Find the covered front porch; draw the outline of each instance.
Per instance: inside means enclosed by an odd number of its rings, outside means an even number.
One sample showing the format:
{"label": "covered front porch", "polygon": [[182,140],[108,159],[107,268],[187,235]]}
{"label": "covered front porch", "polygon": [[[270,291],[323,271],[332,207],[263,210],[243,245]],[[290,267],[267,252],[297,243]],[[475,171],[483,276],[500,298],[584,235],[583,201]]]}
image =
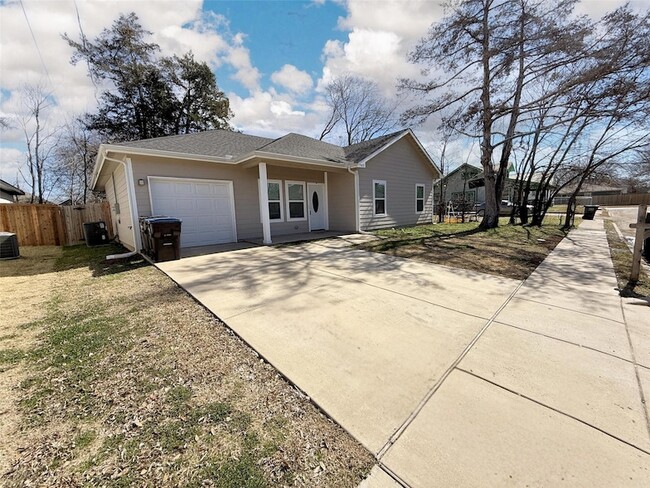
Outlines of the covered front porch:
{"label": "covered front porch", "polygon": [[245,163],[244,167],[248,169],[257,168],[259,196],[259,212],[262,234],[259,238],[240,239],[245,241],[267,245],[326,238],[357,231],[356,216],[354,174],[338,163],[328,165],[272,160],[255,160]]}

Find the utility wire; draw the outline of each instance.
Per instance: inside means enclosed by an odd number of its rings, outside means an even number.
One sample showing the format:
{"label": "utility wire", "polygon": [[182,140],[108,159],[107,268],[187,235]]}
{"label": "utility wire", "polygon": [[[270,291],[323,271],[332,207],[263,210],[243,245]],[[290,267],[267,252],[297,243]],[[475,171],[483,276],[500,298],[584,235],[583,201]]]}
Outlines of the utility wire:
{"label": "utility wire", "polygon": [[20,4],[25,18],[35,46],[39,56],[41,62],[48,79],[51,85],[53,85],[52,80],[49,74],[48,70],[34,34],[32,27],[26,12],[24,5],[23,0],[20,0]]}

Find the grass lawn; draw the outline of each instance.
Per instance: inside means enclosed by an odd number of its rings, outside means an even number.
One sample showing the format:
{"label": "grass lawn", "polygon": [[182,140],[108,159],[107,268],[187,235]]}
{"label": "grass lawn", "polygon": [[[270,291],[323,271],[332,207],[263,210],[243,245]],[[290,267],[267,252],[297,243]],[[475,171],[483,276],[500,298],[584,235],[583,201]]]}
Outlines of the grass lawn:
{"label": "grass lawn", "polygon": [[373,465],[372,455],[324,415],[227,328],[154,267],[139,259],[111,264],[104,262],[105,255],[123,250],[115,246],[92,248],[80,246],[63,248],[21,248],[23,258],[0,264],[0,286],[11,293],[1,293],[0,301],[4,314],[0,338],[0,472],[5,486],[214,486],[218,487],[309,486],[356,486]]}
{"label": "grass lawn", "polygon": [[650,278],[642,265],[641,267],[639,280],[633,283],[629,280],[632,264],[632,253],[624,239],[621,239],[615,229],[612,221],[606,211],[603,211],[604,223],[605,228],[610,249],[611,256],[619,286],[621,296],[628,297],[650,297]]}
{"label": "grass lawn", "polygon": [[[563,205],[557,205],[551,206],[548,210],[548,212],[555,213],[566,213],[567,207],[566,203]],[[576,205],[576,215],[579,216],[583,214],[584,212],[584,205]]]}
{"label": "grass lawn", "polygon": [[508,218],[501,218],[499,227],[483,232],[478,230],[478,223],[421,225],[407,228],[381,230],[374,233],[382,239],[361,245],[358,247],[371,251],[478,271],[516,279],[526,279],[566,234],[559,227],[557,218],[550,218],[541,228],[507,224]]}

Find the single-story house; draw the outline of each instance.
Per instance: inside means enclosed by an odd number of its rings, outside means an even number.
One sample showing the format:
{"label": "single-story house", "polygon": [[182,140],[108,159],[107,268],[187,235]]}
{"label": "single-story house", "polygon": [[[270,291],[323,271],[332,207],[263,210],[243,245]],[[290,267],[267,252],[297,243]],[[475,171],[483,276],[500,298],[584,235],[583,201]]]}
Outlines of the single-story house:
{"label": "single-story house", "polygon": [[217,130],[100,146],[92,179],[92,189],[105,192],[113,213],[114,231],[124,246],[133,250],[141,250],[138,217],[156,215],[174,216],[182,220],[181,247],[194,247],[262,238],[265,244],[272,244],[274,236],[304,233],[317,230],[362,231],[432,222],[432,186],[441,174],[435,163],[409,128],[354,145],[343,147],[293,133],[274,139],[259,137],[231,131]]}
{"label": "single-story house", "polygon": [[[625,189],[623,188],[602,184],[595,184],[585,183],[581,188],[576,197],[594,197],[599,196],[620,195],[626,193]],[[572,186],[568,186],[564,188],[558,193],[557,198],[567,198],[571,196],[577,187],[574,185]]]}
{"label": "single-story house", "polygon": [[442,202],[444,207],[450,200],[454,206],[459,206],[464,204],[470,207],[477,203],[481,203],[485,201],[485,196],[484,187],[470,188],[468,182],[473,179],[483,171],[480,168],[464,163],[446,175],[434,185],[434,204],[436,205]]}
{"label": "single-story house", "polygon": [[25,195],[25,192],[1,179],[0,180],[0,203],[17,203],[19,196]]}

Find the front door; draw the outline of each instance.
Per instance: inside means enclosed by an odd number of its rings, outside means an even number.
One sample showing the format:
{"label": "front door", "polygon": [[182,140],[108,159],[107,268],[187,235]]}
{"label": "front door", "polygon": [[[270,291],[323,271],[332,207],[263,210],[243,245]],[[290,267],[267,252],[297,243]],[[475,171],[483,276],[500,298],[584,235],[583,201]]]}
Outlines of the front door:
{"label": "front door", "polygon": [[309,221],[310,231],[326,229],[326,202],[325,197],[324,184],[318,183],[308,183],[308,194],[309,216]]}

